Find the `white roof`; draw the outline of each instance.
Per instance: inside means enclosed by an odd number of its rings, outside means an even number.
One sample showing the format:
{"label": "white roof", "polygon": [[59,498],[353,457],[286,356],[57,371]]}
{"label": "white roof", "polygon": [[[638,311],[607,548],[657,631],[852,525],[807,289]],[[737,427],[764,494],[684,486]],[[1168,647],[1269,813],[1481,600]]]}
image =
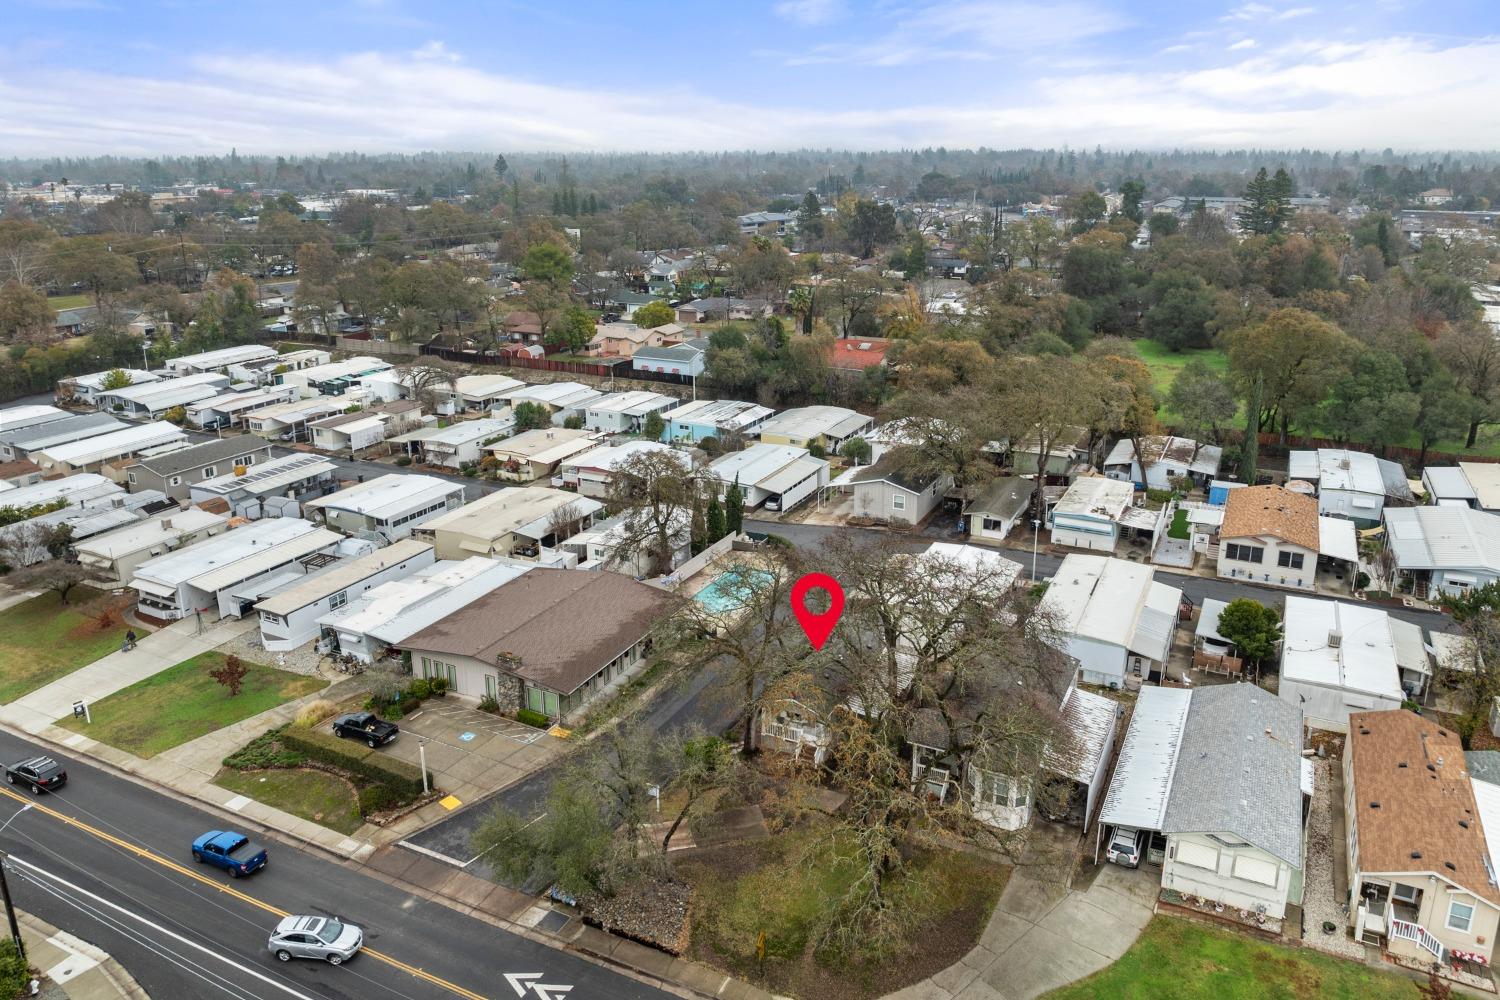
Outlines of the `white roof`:
{"label": "white roof", "polygon": [[525,386],[522,381],[509,376],[498,374],[481,374],[458,377],[453,383],[454,391],[462,395],[480,397],[486,397],[506,393]]}
{"label": "white roof", "polygon": [[794,439],[811,439],[826,435],[838,438],[846,437],[871,424],[872,418],[843,407],[819,405],[788,409],[773,416],[759,427],[759,433],[783,436]]}
{"label": "white roof", "polygon": [[1167,660],[1176,619],[1182,596],[1182,590],[1154,581],[1150,587],[1128,647],[1133,652],[1163,663]]}
{"label": "white roof", "polygon": [[592,432],[581,429],[555,428],[551,429],[534,429],[488,446],[487,450],[498,456],[509,456],[542,464],[550,464],[562,461],[598,446],[599,440]]}
{"label": "white roof", "polygon": [[1,432],[9,443],[30,452],[36,452],[51,447],[102,435],[133,426],[104,413],[88,413],[77,415],[69,415],[63,419]]}
{"label": "white roof", "polygon": [[418,556],[432,548],[429,544],[409,539],[403,539],[367,555],[352,559],[342,560],[324,569],[302,577],[301,582],[260,602],[255,610],[277,615],[287,615],[357,584],[402,562]]}
{"label": "white roof", "polygon": [[999,586],[1008,588],[1018,579],[1023,569],[1022,565],[1001,555],[994,550],[972,545],[941,542],[932,542],[924,552],[924,556],[940,558],[961,564],[972,570],[982,570],[995,575]]}
{"label": "white roof", "polygon": [[482,418],[470,421],[460,421],[422,439],[429,444],[435,443],[453,445],[461,445],[473,441],[508,433],[515,425],[515,419]]}
{"label": "white roof", "polygon": [[69,415],[66,411],[47,405],[24,405],[0,409],[0,433],[24,428],[64,418]]}
{"label": "white roof", "polygon": [[731,400],[699,400],[686,403],[670,412],[669,419],[674,423],[712,426],[721,429],[742,429],[768,417],[774,413],[770,408],[753,403]]}
{"label": "white roof", "polygon": [[242,490],[251,495],[262,495],[275,492],[292,483],[323,474],[337,472],[337,466],[321,455],[297,453],[247,467],[245,475],[231,473],[194,484],[190,488],[193,493],[204,492],[222,495],[234,494]]}
{"label": "white roof", "polygon": [[1232,645],[1231,641],[1218,633],[1217,628],[1220,616],[1227,606],[1227,602],[1220,600],[1206,597],[1201,600],[1199,621],[1195,629],[1195,636],[1211,640],[1217,643],[1225,645]]}
{"label": "white roof", "polygon": [[1476,778],[1471,775],[1470,780],[1486,844],[1487,853],[1490,858],[1500,857],[1500,786]]}
{"label": "white roof", "polygon": [[[535,518],[512,528],[515,534],[535,540],[541,540],[553,532],[553,519],[556,507]],[[580,517],[589,517],[604,509],[604,504],[592,498],[573,494],[565,494],[574,498],[569,504],[559,506],[568,506]]]}
{"label": "white roof", "polygon": [[542,403],[555,408],[575,408],[605,395],[589,386],[574,382],[556,382],[554,383],[535,385],[520,389],[510,394],[509,400],[513,408],[518,402],[528,401]]}
{"label": "white roof", "polygon": [[1106,519],[1112,521],[1118,521],[1127,508],[1131,506],[1134,494],[1134,484],[1100,476],[1083,476],[1072,483],[1054,508],[1054,516],[1058,514]]}
{"label": "white roof", "polygon": [[587,407],[588,413],[621,413],[632,416],[643,416],[652,412],[668,409],[678,402],[677,398],[659,393],[642,390],[633,390],[607,394],[588,403]]}
{"label": "white roof", "polygon": [[337,361],[282,374],[283,381],[293,380],[304,383],[354,377],[391,369],[393,365],[381,359],[367,356],[358,356],[341,361]]}
{"label": "white roof", "polygon": [[797,460],[809,456],[807,449],[797,446],[761,443],[757,443],[742,451],[723,455],[711,462],[707,468],[711,475],[728,484],[738,479],[743,486],[756,486]]}
{"label": "white roof", "polygon": [[340,510],[375,518],[388,518],[400,515],[410,510],[423,508],[456,492],[462,497],[464,486],[431,476],[391,473],[345,488],[334,493],[307,502],[306,507]]}
{"label": "white roof", "polygon": [[[1395,645],[1385,611],[1367,606],[1288,595],[1285,608],[1282,675],[1285,679],[1402,700],[1404,696],[1400,685]],[[1338,633],[1338,647],[1329,645],[1332,633]]]}
{"label": "white roof", "polygon": [[340,413],[347,407],[348,403],[335,397],[317,397],[279,403],[249,412],[245,416],[246,421],[259,421],[272,420],[282,423],[294,423],[310,420],[319,416]]}
{"label": "white roof", "polygon": [[319,618],[317,622],[352,634],[366,634],[389,644],[395,644],[528,571],[531,565],[480,557],[472,557],[464,560],[447,560],[434,563],[405,578],[384,583],[344,606]]}
{"label": "white roof", "polygon": [[261,408],[285,401],[291,388],[278,388],[280,387],[222,394],[202,400],[188,406],[187,411],[190,415],[210,410],[219,410],[223,411]]}
{"label": "white roof", "polygon": [[155,411],[186,404],[218,395],[228,384],[227,376],[215,373],[197,373],[160,381],[131,386],[101,393],[102,398],[130,403]]}
{"label": "white roof", "polygon": [[1145,686],[1140,691],[1128,729],[1121,743],[1119,755],[1100,816],[1101,824],[1160,831],[1168,801],[1191,698],[1191,690]]}
{"label": "white roof", "polygon": [[1041,607],[1064,632],[1132,649],[1143,609],[1149,604],[1158,611],[1173,587],[1154,593],[1153,570],[1148,566],[1106,556],[1072,553],[1067,555],[1048,585]]}
{"label": "white roof", "polygon": [[228,516],[205,511],[195,506],[155,516],[147,521],[134,524],[75,543],[73,547],[81,555],[92,555],[111,562],[119,557],[151,548],[189,534],[227,522]]}
{"label": "white roof", "polygon": [[378,428],[385,426],[385,420],[379,415],[373,415],[362,419],[341,423],[331,427],[319,427],[320,422],[315,422],[311,425],[320,430],[333,431],[346,435],[353,435],[365,430]]}
{"label": "white roof", "polygon": [[242,345],[223,348],[201,353],[177,357],[166,361],[167,366],[175,369],[191,367],[198,368],[214,368],[263,359],[273,358],[278,354],[274,348],[261,345]]}
{"label": "white roof", "polygon": [[1358,562],[1358,552],[1356,530],[1352,521],[1342,518],[1319,515],[1319,555],[1350,562]]}
{"label": "white roof", "polygon": [[35,456],[39,464],[47,461],[77,466],[93,464],[173,442],[186,440],[186,436],[181,429],[166,421],[156,421],[48,448]]}
{"label": "white roof", "polygon": [[[102,387],[102,383],[111,373],[112,369],[83,375],[73,376],[59,381],[69,383],[98,392]],[[161,376],[149,371],[130,368],[119,369],[130,377],[130,385],[134,386],[163,380]]]}
{"label": "white roof", "polygon": [[17,488],[6,493],[4,505],[20,508],[49,503],[59,498],[66,498],[71,505],[78,505],[89,499],[124,492],[123,488],[98,473],[81,473],[57,479],[42,481],[29,486]]}
{"label": "white roof", "polygon": [[575,503],[582,509],[591,506],[595,511],[603,506],[596,501],[570,492],[543,487],[514,487],[499,490],[452,511],[440,515],[421,525],[424,534],[449,531],[479,539],[490,540],[502,537],[540,520],[547,520],[557,509]]}
{"label": "white roof", "polygon": [[563,461],[562,467],[576,469],[583,468],[611,471],[621,463],[635,456],[656,452],[672,456],[685,469],[691,468],[691,458],[687,453],[658,442],[636,440],[613,446],[596,448]]}
{"label": "white roof", "polygon": [[1384,496],[1386,492],[1385,482],[1376,458],[1371,454],[1344,449],[1318,449],[1314,451],[1293,451],[1289,453],[1289,474],[1290,478],[1317,480],[1320,490],[1341,490]]}
{"label": "white roof", "polygon": [[1477,495],[1462,467],[1456,466],[1427,467],[1422,474],[1433,492],[1433,500],[1449,498],[1464,500],[1477,499]]}
{"label": "white roof", "polygon": [[760,488],[775,494],[781,494],[795,487],[810,477],[829,467],[829,462],[807,455],[797,459],[770,476],[760,480],[756,485]]}
{"label": "white roof", "polygon": [[203,540],[185,549],[148,560],[136,570],[136,579],[176,593],[176,588],[187,582],[213,593],[265,572],[285,562],[337,544],[343,536],[297,518],[269,518],[248,524],[213,538]]}
{"label": "white roof", "polygon": [[[1148,468],[1169,459],[1178,462],[1190,471],[1209,476],[1217,475],[1221,464],[1222,448],[1211,445],[1199,445],[1195,440],[1182,437],[1166,435],[1154,435],[1143,439],[1143,449],[1149,457],[1147,464]],[[1104,462],[1105,467],[1118,465],[1129,466],[1135,461],[1134,443],[1127,437],[1116,442]]]}
{"label": "white roof", "polygon": [[1444,570],[1465,569],[1500,574],[1500,515],[1459,506],[1420,506],[1385,509],[1385,519],[1390,545],[1396,556],[1398,566],[1404,571],[1430,569]]}
{"label": "white roof", "polygon": [[1457,465],[1464,473],[1476,496],[1480,506],[1487,510],[1500,510],[1500,464],[1492,463],[1475,463],[1461,462]]}

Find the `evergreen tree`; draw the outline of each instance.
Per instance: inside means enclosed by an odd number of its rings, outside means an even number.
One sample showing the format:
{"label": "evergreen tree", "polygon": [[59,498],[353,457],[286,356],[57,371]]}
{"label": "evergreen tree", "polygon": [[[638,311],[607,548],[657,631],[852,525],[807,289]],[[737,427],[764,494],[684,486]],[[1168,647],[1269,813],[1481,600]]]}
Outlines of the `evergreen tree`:
{"label": "evergreen tree", "polygon": [[820,238],[824,235],[824,224],[819,200],[813,191],[808,191],[805,195],[798,213],[798,222],[799,230],[805,237]]}
{"label": "evergreen tree", "polygon": [[1240,475],[1243,482],[1254,486],[1258,460],[1258,437],[1262,403],[1263,383],[1261,375],[1257,375],[1246,403],[1246,423],[1240,463]]}
{"label": "evergreen tree", "polygon": [[743,494],[737,476],[726,494],[725,524],[727,533],[732,534],[739,534],[743,529],[744,501]]}
{"label": "evergreen tree", "polygon": [[1276,234],[1290,219],[1294,211],[1291,200],[1295,192],[1294,181],[1284,168],[1279,168],[1274,175],[1269,175],[1263,166],[1248,184],[1243,195],[1245,204],[1236,217],[1241,228],[1249,233],[1268,236]]}
{"label": "evergreen tree", "polygon": [[706,537],[710,545],[718,541],[724,537],[727,531],[727,527],[723,510],[716,495],[709,500],[706,516]]}
{"label": "evergreen tree", "polygon": [[503,180],[508,170],[508,163],[503,155],[497,155],[493,167],[498,179]]}
{"label": "evergreen tree", "polygon": [[690,524],[690,542],[693,555],[697,555],[707,547],[707,537],[708,529],[701,499],[695,494],[692,509]]}

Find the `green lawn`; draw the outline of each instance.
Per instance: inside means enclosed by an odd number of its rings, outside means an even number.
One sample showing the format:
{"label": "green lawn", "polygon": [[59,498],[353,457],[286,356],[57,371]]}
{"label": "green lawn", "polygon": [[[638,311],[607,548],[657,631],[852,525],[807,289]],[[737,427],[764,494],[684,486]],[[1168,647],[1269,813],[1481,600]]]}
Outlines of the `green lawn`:
{"label": "green lawn", "polygon": [[48,298],[48,303],[54,311],[83,307],[93,304],[91,296],[84,294],[73,294],[69,295],[53,296]]}
{"label": "green lawn", "polygon": [[90,705],[93,723],[69,716],[57,724],[146,759],[181,744],[323,688],[326,681],[251,663],[240,694],[234,697],[207,674],[209,669],[224,662],[223,654],[210,651],[176,665]]}
{"label": "green lawn", "polygon": [[70,592],[68,606],[62,606],[55,592],[48,592],[0,612],[0,703],[8,703],[119,648],[128,629],[117,613],[103,629],[97,619],[104,610],[112,606],[128,606],[128,601],[120,601],[103,592],[79,586]]}
{"label": "green lawn", "polygon": [[1180,507],[1175,512],[1168,532],[1170,538],[1183,540],[1190,538],[1191,531],[1186,510]]}
{"label": "green lawn", "polygon": [[1121,1000],[1342,1000],[1419,1000],[1422,995],[1413,980],[1305,949],[1276,945],[1225,931],[1213,930],[1179,918],[1156,916],[1122,959],[1095,975],[1045,995],[1043,1000],[1094,1000],[1106,997]]}
{"label": "green lawn", "polygon": [[363,824],[356,797],[346,781],[328,773],[305,769],[286,769],[255,771],[238,771],[226,769],[215,778],[216,784],[265,804],[348,835],[355,833]]}
{"label": "green lawn", "polygon": [[1163,398],[1176,375],[1192,360],[1201,360],[1212,370],[1220,374],[1226,373],[1228,369],[1227,353],[1219,348],[1193,349],[1174,352],[1155,341],[1147,339],[1133,340],[1136,352],[1151,373],[1154,385]]}

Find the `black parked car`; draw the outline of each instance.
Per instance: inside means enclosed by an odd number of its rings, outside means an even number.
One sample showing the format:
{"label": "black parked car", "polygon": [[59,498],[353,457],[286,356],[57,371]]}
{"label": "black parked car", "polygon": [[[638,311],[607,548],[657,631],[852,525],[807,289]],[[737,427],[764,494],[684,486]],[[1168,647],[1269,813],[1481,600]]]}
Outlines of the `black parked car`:
{"label": "black parked car", "polygon": [[33,792],[39,794],[43,790],[54,791],[62,787],[67,781],[67,773],[59,763],[50,757],[38,756],[5,767],[6,782],[14,785],[18,783],[29,786]]}
{"label": "black parked car", "polygon": [[372,749],[393,741],[399,733],[399,728],[396,724],[378,719],[372,712],[342,714],[333,723],[333,732],[340,737],[363,740]]}

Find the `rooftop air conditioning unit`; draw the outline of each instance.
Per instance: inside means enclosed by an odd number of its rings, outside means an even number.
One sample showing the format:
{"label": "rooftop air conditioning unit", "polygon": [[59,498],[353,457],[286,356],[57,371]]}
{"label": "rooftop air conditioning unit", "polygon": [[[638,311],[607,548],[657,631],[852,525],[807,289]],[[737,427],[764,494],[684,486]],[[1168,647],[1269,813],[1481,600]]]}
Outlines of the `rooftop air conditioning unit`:
{"label": "rooftop air conditioning unit", "polygon": [[1335,649],[1340,648],[1342,640],[1342,633],[1338,630],[1331,630],[1328,635],[1328,646]]}

